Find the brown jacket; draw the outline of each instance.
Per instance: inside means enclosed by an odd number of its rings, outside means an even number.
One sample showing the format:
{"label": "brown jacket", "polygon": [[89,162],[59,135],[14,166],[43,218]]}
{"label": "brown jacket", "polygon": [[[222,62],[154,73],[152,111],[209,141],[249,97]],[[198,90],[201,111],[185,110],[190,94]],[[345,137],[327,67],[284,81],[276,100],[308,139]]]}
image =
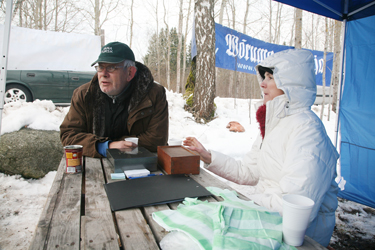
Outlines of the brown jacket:
{"label": "brown jacket", "polygon": [[[124,106],[129,107],[122,113],[119,114],[120,124],[124,124],[125,127],[116,129],[111,127],[113,133],[111,137],[106,134],[104,127],[108,127],[110,123],[103,117],[108,117],[108,109],[103,108],[109,97],[106,94],[102,93],[99,87],[97,75],[95,75],[91,81],[77,88],[74,92],[72,97],[70,109],[60,127],[60,138],[63,145],[83,145],[83,155],[91,157],[103,157],[96,151],[96,143],[99,142],[123,140],[127,137],[134,136],[139,138],[138,145],[146,148],[152,152],[156,152],[159,145],[167,145],[169,120],[168,105],[166,98],[165,88],[154,81],[150,71],[144,64],[136,63],[137,73],[131,82],[132,90],[130,101]],[[125,112],[129,116],[124,115]]]}

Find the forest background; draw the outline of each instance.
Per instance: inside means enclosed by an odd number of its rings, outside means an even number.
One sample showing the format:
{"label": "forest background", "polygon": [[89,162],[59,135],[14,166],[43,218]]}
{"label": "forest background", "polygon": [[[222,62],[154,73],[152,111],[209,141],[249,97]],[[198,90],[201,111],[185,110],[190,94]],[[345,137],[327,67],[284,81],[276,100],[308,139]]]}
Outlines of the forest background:
{"label": "forest background", "polygon": [[[135,52],[136,60],[142,62],[148,66],[152,72],[155,80],[170,90],[184,94],[186,81],[189,75],[191,62],[190,53],[194,13],[198,0],[137,0],[83,0],[79,1],[69,0],[14,0],[12,20],[12,25],[22,27],[60,32],[101,35],[103,45],[108,42],[119,41],[128,44]],[[338,67],[339,62],[341,22],[330,19],[283,4],[269,0],[209,0],[213,8],[213,13],[215,22],[236,30],[254,38],[275,44],[292,46],[335,53],[331,85],[333,87],[332,110],[335,110],[335,104],[339,72]],[[216,68],[215,78],[215,96],[238,98],[261,98],[261,93],[255,75],[237,72]],[[3,23],[5,16],[5,1],[1,1],[1,7],[0,19]]]}

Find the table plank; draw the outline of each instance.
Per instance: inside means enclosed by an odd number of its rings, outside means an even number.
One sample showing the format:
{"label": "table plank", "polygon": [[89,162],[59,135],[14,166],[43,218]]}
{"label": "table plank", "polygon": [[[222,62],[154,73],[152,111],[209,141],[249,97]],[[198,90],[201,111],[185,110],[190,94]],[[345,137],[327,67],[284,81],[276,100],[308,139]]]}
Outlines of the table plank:
{"label": "table plank", "polygon": [[[125,249],[141,249],[159,249],[154,237],[153,233],[146,220],[142,213],[141,208],[133,208],[114,212],[117,223],[118,229],[122,244]],[[114,168],[108,160],[109,159],[102,159],[103,168],[106,176],[107,176],[107,182],[110,183],[117,180],[111,180],[110,173],[114,173]]]}
{"label": "table plank", "polygon": [[81,232],[82,238],[86,241],[82,244],[88,249],[119,249],[118,236],[115,227],[109,203],[103,184],[104,182],[104,178],[103,171],[100,159],[97,159],[86,157],[85,166],[85,204],[84,217],[85,225]]}
{"label": "table plank", "polygon": [[[66,166],[65,157],[62,157],[53,183],[46,202],[45,206],[38,223],[34,237],[29,249],[56,249],[56,247],[74,249],[79,249],[79,243],[80,239],[79,234],[80,221],[78,217],[80,213],[80,190],[82,178],[82,174],[68,175],[64,174]],[[67,223],[60,223],[59,220],[67,221]],[[61,190],[65,190],[62,193]]]}
{"label": "table plank", "polygon": [[57,173],[56,173],[54,181],[52,185],[45,205],[37,226],[32,242],[29,248],[31,250],[35,250],[44,249],[44,247],[48,242],[48,234],[53,214],[61,183],[63,177],[64,171],[60,170],[65,168],[65,158],[63,157],[60,162]]}
{"label": "table plank", "polygon": [[80,249],[80,223],[81,197],[82,175],[81,173],[77,174],[65,174],[61,183],[60,193],[62,193],[57,200],[56,206],[52,220],[49,239],[47,249]]}

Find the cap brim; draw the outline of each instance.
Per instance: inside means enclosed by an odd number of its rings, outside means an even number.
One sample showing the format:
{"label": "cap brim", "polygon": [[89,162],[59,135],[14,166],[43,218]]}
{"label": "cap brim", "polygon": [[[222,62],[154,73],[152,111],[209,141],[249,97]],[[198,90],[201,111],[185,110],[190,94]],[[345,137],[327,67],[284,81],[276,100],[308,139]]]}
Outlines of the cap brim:
{"label": "cap brim", "polygon": [[120,60],[120,62],[118,58],[109,58],[105,60],[101,60],[99,59],[95,61],[95,62],[91,64],[91,67],[95,65],[97,63],[105,63],[116,64],[124,61],[127,59]]}

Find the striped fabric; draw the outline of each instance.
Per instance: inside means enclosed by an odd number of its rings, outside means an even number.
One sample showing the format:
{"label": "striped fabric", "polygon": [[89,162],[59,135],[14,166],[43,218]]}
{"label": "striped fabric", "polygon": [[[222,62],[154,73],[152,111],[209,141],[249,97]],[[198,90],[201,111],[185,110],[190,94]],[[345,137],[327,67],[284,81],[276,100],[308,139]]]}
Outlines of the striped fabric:
{"label": "striped fabric", "polygon": [[206,188],[213,194],[221,197],[225,200],[220,202],[213,202],[201,201],[197,199],[187,198],[178,206],[177,210],[168,210],[155,212],[152,214],[153,218],[157,223],[168,231],[178,230],[186,233],[192,240],[198,244],[201,249],[223,250],[256,249],[262,250],[275,249],[297,249],[282,242],[282,217],[276,212],[271,212],[255,204],[251,201],[245,201],[238,198],[235,191],[225,190],[213,187]]}

